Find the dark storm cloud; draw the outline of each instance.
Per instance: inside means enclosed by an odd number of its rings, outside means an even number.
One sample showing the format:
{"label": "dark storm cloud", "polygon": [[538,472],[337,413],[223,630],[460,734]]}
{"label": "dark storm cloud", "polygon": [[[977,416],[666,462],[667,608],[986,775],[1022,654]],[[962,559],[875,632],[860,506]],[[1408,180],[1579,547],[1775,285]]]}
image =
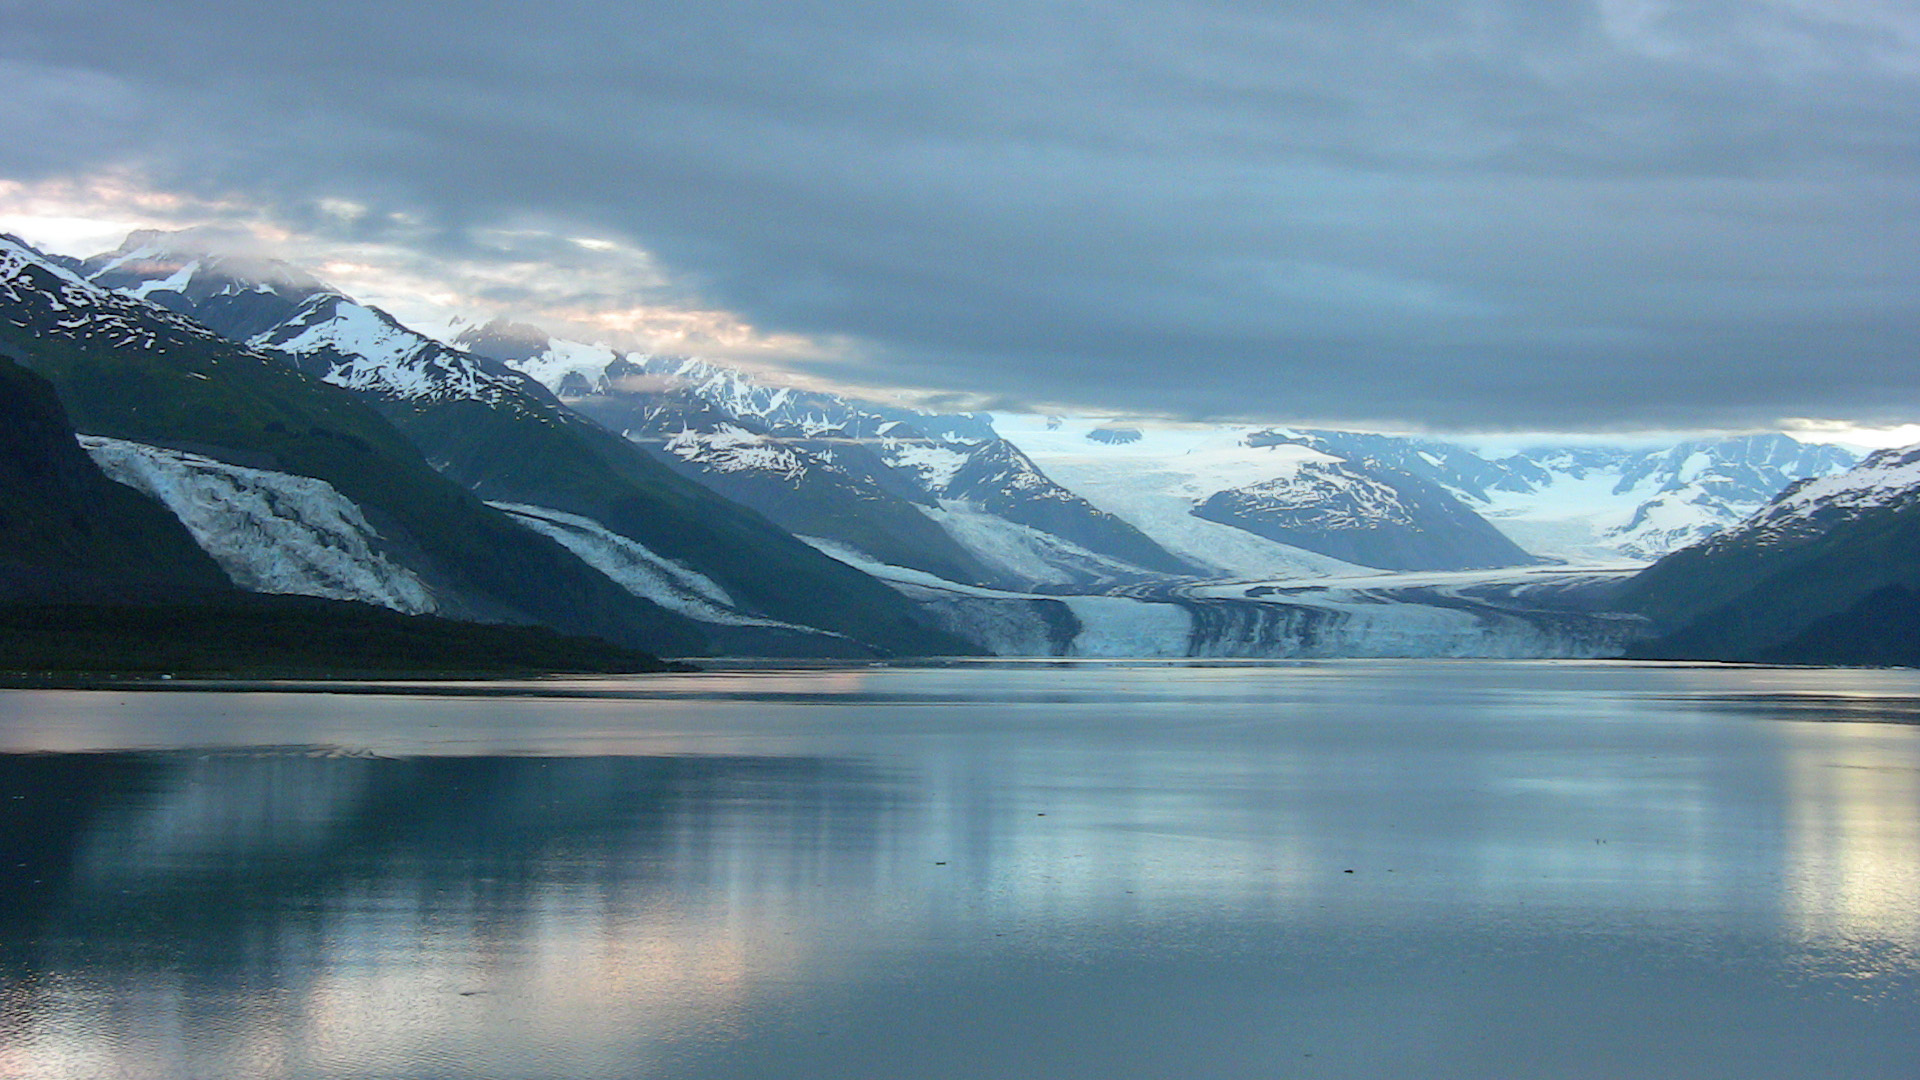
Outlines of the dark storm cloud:
{"label": "dark storm cloud", "polygon": [[1551,2],[1254,4],[1120,0],[1098,3],[637,3],[463,6],[402,0],[281,7],[213,0],[189,4],[70,2],[0,5],[10,31],[0,49],[15,92],[0,162],[16,179],[130,164],[183,191],[245,195],[291,215],[329,195],[412,212],[431,225],[414,242],[457,255],[471,226],[544,217],[631,237],[701,295],[775,331],[850,337],[864,348],[864,379],[1137,412],[1492,426],[1677,426],[1764,423],[1788,414],[1907,420],[1919,411],[1920,19],[1900,2]]}

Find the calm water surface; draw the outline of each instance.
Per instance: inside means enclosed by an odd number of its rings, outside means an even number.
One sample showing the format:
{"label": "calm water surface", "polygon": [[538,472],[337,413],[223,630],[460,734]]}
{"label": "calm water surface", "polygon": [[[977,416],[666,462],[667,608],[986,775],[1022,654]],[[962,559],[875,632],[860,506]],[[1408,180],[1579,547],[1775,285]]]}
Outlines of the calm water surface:
{"label": "calm water surface", "polygon": [[79,1077],[572,1078],[1463,1078],[1918,1077],[1920,1062],[1920,673],[1468,661],[1193,665],[1104,664],[772,670],[379,693],[3,692],[0,709],[0,1077]]}

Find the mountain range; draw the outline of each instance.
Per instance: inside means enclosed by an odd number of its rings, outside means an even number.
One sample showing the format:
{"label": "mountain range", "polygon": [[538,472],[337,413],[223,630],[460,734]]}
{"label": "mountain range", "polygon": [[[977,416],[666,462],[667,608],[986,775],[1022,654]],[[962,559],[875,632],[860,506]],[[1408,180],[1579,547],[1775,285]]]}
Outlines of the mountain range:
{"label": "mountain range", "polygon": [[[265,356],[366,403],[448,482],[480,501],[491,528],[515,534],[515,545],[561,546],[579,577],[615,586],[623,595],[614,607],[658,624],[649,641],[669,643],[667,651],[850,655],[971,651],[931,626],[897,594],[811,549],[765,519],[684,479],[560,402],[536,382],[495,361],[440,343],[289,268],[241,266],[137,234],[121,250],[83,263],[83,273],[187,316],[208,309],[217,329],[254,355]],[[245,319],[221,317],[244,309]]]}
{"label": "mountain range", "polygon": [[1667,632],[1635,648],[1636,654],[1650,657],[1842,664],[1920,664],[1920,488],[1920,445],[1878,451],[1844,474],[1794,483],[1749,518],[1698,544],[1669,555],[1623,586],[1618,603],[1651,616]]}
{"label": "mountain range", "polygon": [[[1862,550],[1899,567],[1897,467],[1775,434],[1632,448],[1568,442],[1494,454],[1435,438],[1350,432],[919,410],[800,386],[692,357],[636,354],[497,319],[440,342],[282,262],[212,252],[196,234],[141,234],[91,260],[54,259],[10,238],[0,241],[0,351],[17,369],[9,393],[58,407],[81,435],[43,464],[0,481],[38,494],[9,503],[72,509],[4,521],[10,593],[27,598],[30,580],[122,599],[221,590],[320,597],[422,615],[547,627],[671,655],[945,655],[980,652],[1199,655],[1609,655],[1631,646],[1688,655],[1794,656],[1839,632],[1820,620],[1886,621],[1917,582],[1863,572]],[[138,493],[144,551],[111,557],[112,541],[46,524]],[[1763,598],[1803,594],[1792,619],[1754,635]],[[1806,581],[1839,575],[1850,584],[1823,592]]]}

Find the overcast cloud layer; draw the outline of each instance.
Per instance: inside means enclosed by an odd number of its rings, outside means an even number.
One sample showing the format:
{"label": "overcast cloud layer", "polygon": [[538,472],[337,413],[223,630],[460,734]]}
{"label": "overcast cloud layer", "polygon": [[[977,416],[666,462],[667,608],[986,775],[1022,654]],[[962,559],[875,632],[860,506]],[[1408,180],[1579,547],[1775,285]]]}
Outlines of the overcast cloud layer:
{"label": "overcast cloud layer", "polygon": [[227,0],[0,0],[0,67],[10,98],[0,117],[0,177],[34,181],[130,169],[164,189],[246,202],[299,227],[329,198],[380,208],[355,226],[379,232],[407,213],[407,243],[455,260],[477,229],[540,221],[638,245],[692,303],[734,312],[769,333],[849,340],[860,362],[845,377],[1137,413],[1498,428],[1686,427],[1767,424],[1787,415],[1898,422],[1920,416],[1920,15],[1904,0],[1234,3],[861,0],[460,6],[404,0],[277,6]]}

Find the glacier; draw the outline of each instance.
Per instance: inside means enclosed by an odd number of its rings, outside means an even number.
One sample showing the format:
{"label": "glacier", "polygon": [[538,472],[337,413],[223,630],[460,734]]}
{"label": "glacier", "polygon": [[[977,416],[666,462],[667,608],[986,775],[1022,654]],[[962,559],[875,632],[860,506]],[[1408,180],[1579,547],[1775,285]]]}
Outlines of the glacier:
{"label": "glacier", "polygon": [[551,538],[634,595],[704,623],[727,626],[761,627],[834,638],[844,637],[829,631],[770,619],[742,611],[724,589],[708,577],[668,559],[591,518],[544,507],[492,501],[488,505],[507,514],[520,525]]}
{"label": "glacier", "polygon": [[197,542],[240,588],[254,592],[303,595],[366,602],[416,615],[440,610],[432,592],[416,573],[386,557],[384,540],[367,521],[360,507],[323,480],[232,464],[196,454],[99,436],[81,435],[80,444],[108,477],[157,499],[179,518]]}
{"label": "glacier", "polygon": [[1054,479],[1100,508],[1134,525],[1170,552],[1220,576],[1240,578],[1316,577],[1360,571],[1355,565],[1261,537],[1240,528],[1195,516],[1191,511],[1202,500],[1220,489],[1257,483],[1296,472],[1304,463],[1336,461],[1331,456],[1299,446],[1246,447],[1240,430],[1207,426],[1153,427],[1125,443],[1097,443],[1087,439],[1089,421],[1010,415],[994,417],[996,426]]}
{"label": "glacier", "polygon": [[1311,582],[1217,583],[1184,588],[1181,593],[1197,614],[1191,655],[1234,657],[1386,657],[1595,659],[1617,656],[1651,629],[1645,618],[1593,609],[1582,599],[1633,574],[1635,566],[1607,568],[1522,567],[1491,570],[1390,573],[1377,572]]}
{"label": "glacier", "polygon": [[812,539],[813,546],[885,582],[915,601],[942,627],[1003,656],[1111,658],[1391,658],[1395,657],[1591,659],[1613,657],[1650,630],[1646,620],[1555,600],[1625,577],[1632,569],[1507,568],[1502,570],[1405,573],[1367,571],[1319,581],[1227,582],[1129,586],[1105,595],[1022,593],[947,582],[923,571],[880,564],[843,545]]}
{"label": "glacier", "polygon": [[[1652,561],[1741,520],[1794,480],[1838,474],[1857,460],[1848,449],[1773,434],[1697,439],[1655,448],[1576,443],[1497,450],[1468,438],[1457,444],[1405,436],[1215,424],[1144,424],[1126,428],[1126,439],[1112,439],[1113,421],[1097,418],[998,413],[993,424],[1059,482],[1136,525],[1172,551],[1236,575],[1284,571],[1283,560],[1305,554],[1280,543],[1254,547],[1230,537],[1231,525],[1204,531],[1185,519],[1189,510],[1217,492],[1291,478],[1305,465],[1345,460],[1386,466],[1438,484],[1528,552],[1573,564],[1598,565]],[[1317,576],[1316,566],[1296,561],[1293,576]]]}
{"label": "glacier", "polygon": [[937,507],[919,508],[964,548],[1011,582],[1025,581],[1028,587],[1057,586],[1099,586],[1107,583],[1140,579],[1151,575],[1136,565],[1091,551],[1055,534],[1012,521],[981,509],[966,500],[942,499]]}

